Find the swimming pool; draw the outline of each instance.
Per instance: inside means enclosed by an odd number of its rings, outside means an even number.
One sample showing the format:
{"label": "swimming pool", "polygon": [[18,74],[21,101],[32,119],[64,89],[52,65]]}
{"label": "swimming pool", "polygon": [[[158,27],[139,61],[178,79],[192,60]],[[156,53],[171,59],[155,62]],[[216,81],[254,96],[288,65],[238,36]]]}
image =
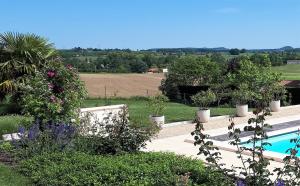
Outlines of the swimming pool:
{"label": "swimming pool", "polygon": [[[269,146],[271,145],[266,145],[265,147],[266,151],[270,151],[285,154],[290,154],[285,151],[290,148],[294,148],[295,144],[290,142],[291,139],[299,138],[299,131],[294,131],[292,132],[286,133],[278,135],[275,135],[270,137],[266,140],[263,141],[266,142],[267,142],[273,145]],[[242,146],[250,148],[253,147],[253,143],[242,142],[241,144]],[[300,152],[296,155],[300,157]],[[257,142],[257,145],[260,145],[260,142]]]}

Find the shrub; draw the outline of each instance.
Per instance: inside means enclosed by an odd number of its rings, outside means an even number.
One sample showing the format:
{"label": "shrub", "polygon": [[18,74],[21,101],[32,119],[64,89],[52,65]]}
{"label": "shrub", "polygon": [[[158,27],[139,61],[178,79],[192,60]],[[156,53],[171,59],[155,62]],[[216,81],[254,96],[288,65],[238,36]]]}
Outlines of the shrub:
{"label": "shrub", "polygon": [[179,182],[185,182],[189,185],[219,185],[223,182],[214,182],[219,179],[215,174],[209,175],[200,161],[168,153],[145,153],[125,154],[117,156],[101,156],[89,155],[82,153],[54,153],[50,154],[44,154],[22,162],[20,168],[21,172],[30,178],[36,185],[159,185],[175,185]]}
{"label": "shrub", "polygon": [[24,113],[34,116],[35,119],[39,119],[46,123],[49,121],[60,122],[69,122],[73,119],[78,119],[78,110],[82,102],[85,97],[86,93],[85,89],[80,79],[78,74],[75,69],[70,66],[65,67],[59,62],[51,62],[46,68],[39,72],[36,72],[35,76],[31,77],[29,82],[25,83],[21,86],[24,91],[24,95],[22,98]]}
{"label": "shrub", "polygon": [[96,119],[94,119],[92,114],[88,113],[85,117],[83,117],[80,125],[78,137],[77,137],[75,146],[78,151],[88,152],[94,154],[115,154],[123,152],[135,152],[146,146],[146,141],[150,141],[153,136],[158,132],[160,128],[154,123],[150,123],[145,126],[134,120],[130,120],[127,107],[124,107],[118,114],[113,116],[109,115],[105,120],[100,122]]}
{"label": "shrub", "polygon": [[210,90],[204,91],[202,91],[191,97],[191,98],[196,105],[200,107],[200,109],[204,109],[204,110],[208,109],[208,106],[212,103],[216,101],[216,96],[214,92],[209,89]]}
{"label": "shrub", "polygon": [[247,84],[240,84],[237,89],[234,90],[231,95],[233,102],[238,105],[243,105],[248,103],[248,102],[253,100],[254,96],[254,92],[250,90]]}
{"label": "shrub", "polygon": [[168,102],[168,98],[166,96],[162,95],[158,95],[156,96],[150,97],[149,101],[148,105],[149,103],[149,108],[151,112],[152,116],[162,116],[164,112],[166,105],[167,100]]}
{"label": "shrub", "polygon": [[16,148],[15,153],[21,159],[30,157],[41,154],[47,152],[57,152],[69,150],[73,150],[73,146],[72,140],[73,142],[76,132],[75,126],[69,124],[48,122],[44,127],[43,130],[40,130],[40,121],[36,120],[32,126],[30,127],[28,131],[25,131],[25,128],[21,127],[19,128],[19,132],[20,140],[12,142]]}

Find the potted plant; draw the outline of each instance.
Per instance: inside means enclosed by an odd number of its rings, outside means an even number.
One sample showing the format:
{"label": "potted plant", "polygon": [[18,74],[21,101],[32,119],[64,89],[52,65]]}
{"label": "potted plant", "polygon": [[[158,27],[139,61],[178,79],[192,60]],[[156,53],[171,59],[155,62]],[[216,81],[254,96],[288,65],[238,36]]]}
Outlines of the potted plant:
{"label": "potted plant", "polygon": [[199,107],[199,110],[197,112],[197,116],[199,121],[203,123],[208,122],[210,118],[210,111],[208,107],[210,104],[216,101],[216,97],[215,93],[211,90],[210,89],[206,91],[202,91],[191,97],[192,101]]}
{"label": "potted plant", "polygon": [[151,115],[149,117],[151,122],[153,122],[159,125],[163,125],[165,123],[165,119],[164,112],[166,105],[167,100],[168,102],[168,98],[166,96],[162,95],[158,95],[156,96],[150,97],[149,102],[149,108],[151,112]]}
{"label": "potted plant", "polygon": [[233,91],[231,96],[233,101],[236,105],[236,115],[240,117],[244,117],[248,115],[248,102],[252,100],[254,96],[253,95],[254,93],[250,90],[246,84],[240,84],[237,89]]}
{"label": "potted plant", "polygon": [[270,106],[270,110],[273,112],[278,112],[280,109],[280,104],[281,100],[285,98],[286,96],[286,90],[283,85],[282,85],[279,83],[273,83],[269,88],[270,95],[271,99]]}

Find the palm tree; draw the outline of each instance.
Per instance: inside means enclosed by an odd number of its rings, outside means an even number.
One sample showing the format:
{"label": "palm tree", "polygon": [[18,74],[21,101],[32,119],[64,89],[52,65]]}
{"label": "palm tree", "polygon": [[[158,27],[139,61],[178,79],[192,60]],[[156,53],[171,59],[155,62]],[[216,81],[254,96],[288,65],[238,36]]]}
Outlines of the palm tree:
{"label": "palm tree", "polygon": [[6,97],[4,96],[17,90],[17,82],[24,81],[26,76],[32,74],[37,70],[45,66],[49,61],[58,59],[57,51],[54,47],[53,44],[49,43],[47,39],[41,37],[34,34],[26,34],[18,33],[8,32],[0,35],[0,95],[0,99]]}

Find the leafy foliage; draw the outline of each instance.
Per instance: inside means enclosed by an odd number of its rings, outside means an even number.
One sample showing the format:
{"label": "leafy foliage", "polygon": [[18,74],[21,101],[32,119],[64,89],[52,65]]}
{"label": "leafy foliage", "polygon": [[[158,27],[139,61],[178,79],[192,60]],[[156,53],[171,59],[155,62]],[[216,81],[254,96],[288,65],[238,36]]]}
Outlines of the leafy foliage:
{"label": "leafy foliage", "polygon": [[231,97],[233,101],[234,102],[238,105],[242,105],[246,104],[250,101],[254,99],[254,94],[248,86],[247,84],[241,84],[233,91],[232,92]]}
{"label": "leafy foliage", "polygon": [[32,126],[31,126],[27,132],[24,127],[20,127],[19,131],[18,133],[21,139],[12,142],[15,148],[15,153],[17,157],[22,159],[32,157],[43,153],[50,152],[60,152],[74,149],[73,143],[76,132],[76,127],[70,124],[58,123],[49,122],[44,126],[43,130],[40,129],[41,123],[40,125],[41,120],[36,120]]}
{"label": "leafy foliage", "polygon": [[78,110],[86,95],[86,92],[84,86],[79,77],[75,69],[71,66],[64,67],[60,62],[50,62],[48,66],[43,69],[30,78],[29,82],[21,85],[24,95],[22,98],[23,111],[27,114],[35,117],[35,119],[39,119],[43,122],[41,123],[50,121],[55,122],[65,122],[70,123],[72,119],[78,120],[79,115]]}
{"label": "leafy foliage", "polygon": [[216,101],[216,97],[215,93],[211,90],[210,89],[206,91],[202,91],[191,97],[191,98],[196,105],[200,107],[200,108],[206,110],[204,109],[208,109],[208,106],[212,103]]}
{"label": "leafy foliage", "polygon": [[153,136],[158,132],[160,128],[157,125],[150,123],[144,126],[138,121],[133,120],[129,120],[128,110],[125,106],[117,115],[110,115],[103,121],[99,121],[90,113],[86,113],[84,117],[81,120],[81,124],[79,129],[79,134],[76,140],[75,145],[77,151],[88,152],[94,154],[118,154],[124,152],[135,152],[146,146],[146,141],[150,141]]}
{"label": "leafy foliage", "polygon": [[214,174],[205,169],[203,165],[200,161],[168,153],[145,153],[127,154],[116,156],[99,156],[89,155],[82,153],[54,153],[50,154],[44,154],[22,162],[21,168],[21,172],[30,178],[36,185],[181,185],[222,185],[219,179],[220,175]]}
{"label": "leafy foliage", "polygon": [[0,34],[0,67],[1,71],[0,78],[0,100],[4,98],[5,95],[13,93],[17,90],[17,82],[22,82],[26,81],[26,75],[32,75],[35,71],[40,69],[44,67],[49,61],[56,60],[57,56],[57,51],[54,49],[53,44],[51,44],[45,39],[34,34],[26,34],[7,32],[9,33]]}
{"label": "leafy foliage", "polygon": [[[279,93],[278,90],[280,89],[275,89],[275,87],[280,85],[281,78],[281,74],[271,71],[271,67],[269,63],[259,64],[255,64],[247,57],[245,57],[240,60],[239,65],[239,69],[235,72],[227,74],[231,82],[237,89],[233,92],[232,97],[235,102],[244,104],[251,100],[256,104],[264,104],[263,106],[268,105],[271,100],[274,96],[274,95]],[[284,89],[283,87],[280,88]]]}
{"label": "leafy foliage", "polygon": [[154,96],[150,97],[149,102],[148,101],[149,108],[151,111],[152,116],[162,116],[164,115],[164,111],[166,106],[166,101],[167,103],[168,99],[166,96],[162,95],[156,95],[158,96]]}

